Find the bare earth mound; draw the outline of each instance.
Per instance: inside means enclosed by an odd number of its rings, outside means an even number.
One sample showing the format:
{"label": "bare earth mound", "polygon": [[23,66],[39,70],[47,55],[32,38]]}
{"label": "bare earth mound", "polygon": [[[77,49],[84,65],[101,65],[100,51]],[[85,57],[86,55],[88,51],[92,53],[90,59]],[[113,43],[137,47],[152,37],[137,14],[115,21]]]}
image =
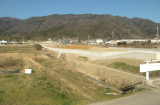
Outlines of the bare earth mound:
{"label": "bare earth mound", "polygon": [[125,51],[127,50],[114,49],[107,48],[101,47],[90,47],[92,48],[88,49],[88,51],[101,52],[108,52],[121,51]]}
{"label": "bare earth mound", "polygon": [[87,50],[91,48],[92,47],[94,46],[82,45],[62,45],[64,46],[60,46],[59,48],[70,49],[76,49]]}
{"label": "bare earth mound", "polygon": [[87,45],[57,45],[49,44],[45,44],[46,47],[58,48],[69,49],[75,49],[84,50],[96,52],[108,52],[121,51],[127,51],[125,50],[115,49],[111,49],[104,47],[93,46]]}

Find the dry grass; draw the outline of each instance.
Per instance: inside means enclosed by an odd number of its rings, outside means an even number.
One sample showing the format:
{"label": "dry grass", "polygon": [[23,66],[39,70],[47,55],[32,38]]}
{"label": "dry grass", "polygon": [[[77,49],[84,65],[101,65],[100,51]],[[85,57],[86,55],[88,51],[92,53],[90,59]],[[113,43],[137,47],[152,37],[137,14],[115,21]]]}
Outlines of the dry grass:
{"label": "dry grass", "polygon": [[24,59],[28,57],[32,56],[32,54],[26,53],[1,53],[0,56],[1,60],[3,60],[7,59],[11,57],[14,59]]}
{"label": "dry grass", "polygon": [[90,47],[92,48],[88,49],[88,51],[101,52],[110,52],[123,51],[128,51],[126,50],[117,49],[113,49],[102,47]]}
{"label": "dry grass", "polygon": [[106,47],[97,46],[83,45],[59,45],[47,44],[44,46],[48,47],[57,48],[70,49],[75,49],[84,50],[96,52],[109,52],[122,51],[128,51],[126,50],[114,49],[110,49]]}
{"label": "dry grass", "polygon": [[11,70],[12,71],[17,70],[21,70],[23,68],[24,64],[22,59],[14,59],[11,57],[9,58],[3,59],[3,62],[1,59],[0,64],[0,72],[4,71],[8,71]]}
{"label": "dry grass", "polygon": [[[116,59],[102,60],[98,60],[92,61],[92,63],[103,66],[114,68],[118,70],[121,70],[122,71],[131,73],[136,74],[141,76],[145,76],[145,73],[140,73],[139,68],[141,63],[142,64],[147,64],[142,60],[137,60],[129,58],[124,58],[126,59],[122,58],[118,58],[120,59]],[[150,71],[150,76],[151,78],[158,77],[160,76],[160,71],[152,71],[151,73]]]}
{"label": "dry grass", "polygon": [[59,48],[70,49],[76,49],[87,50],[91,48],[92,47],[94,46],[84,45],[62,45],[64,46],[59,46]]}
{"label": "dry grass", "polygon": [[140,64],[144,64],[144,61],[143,60],[139,60],[128,58],[117,58],[119,59],[115,59],[101,60],[96,60],[91,62],[97,64],[102,65],[106,65],[107,66],[111,64],[111,63],[118,62],[122,62],[127,64],[128,65],[132,66],[139,67]]}
{"label": "dry grass", "polygon": [[159,46],[155,49],[160,49],[160,46]]}
{"label": "dry grass", "polygon": [[87,50],[93,47],[94,47],[96,46],[84,45],[58,45],[48,44],[44,44],[44,46],[48,47],[57,48],[70,49],[76,49]]}
{"label": "dry grass", "polygon": [[30,56],[32,55],[25,53],[1,53],[0,56],[1,59],[0,64],[0,71],[16,70],[21,70],[23,68],[24,64],[23,60],[24,62],[24,58],[25,59]]}
{"label": "dry grass", "polygon": [[102,60],[98,60],[92,61],[92,63],[103,66],[114,68],[118,70],[121,70],[122,71],[131,73],[136,74],[142,76],[145,74],[139,72],[139,66],[140,64],[144,64],[144,61],[143,60],[139,60],[128,58],[117,58],[119,59],[114,59]]}

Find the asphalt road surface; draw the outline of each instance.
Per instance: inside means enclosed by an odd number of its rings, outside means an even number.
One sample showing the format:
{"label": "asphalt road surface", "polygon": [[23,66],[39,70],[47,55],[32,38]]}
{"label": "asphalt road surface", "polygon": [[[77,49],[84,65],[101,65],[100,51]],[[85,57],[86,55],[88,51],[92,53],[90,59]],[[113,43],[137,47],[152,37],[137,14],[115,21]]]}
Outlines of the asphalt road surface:
{"label": "asphalt road surface", "polygon": [[130,96],[124,97],[118,99],[114,99],[112,100],[106,101],[95,103],[89,104],[92,105],[160,105],[160,90],[156,89],[158,90],[145,90]]}

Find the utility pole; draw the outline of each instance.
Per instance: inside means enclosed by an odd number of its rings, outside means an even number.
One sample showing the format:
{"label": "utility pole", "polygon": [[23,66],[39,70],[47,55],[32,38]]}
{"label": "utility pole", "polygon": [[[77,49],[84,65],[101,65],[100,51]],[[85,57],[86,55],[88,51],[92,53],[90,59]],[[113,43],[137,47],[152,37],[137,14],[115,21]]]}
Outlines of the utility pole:
{"label": "utility pole", "polygon": [[158,29],[158,25],[157,28],[157,35],[158,47],[159,45],[159,36]]}
{"label": "utility pole", "polygon": [[128,38],[129,40],[130,33],[130,29],[128,29]]}
{"label": "utility pole", "polygon": [[89,44],[89,34],[88,36],[88,46]]}
{"label": "utility pole", "polygon": [[112,41],[113,39],[114,32],[112,30]]}

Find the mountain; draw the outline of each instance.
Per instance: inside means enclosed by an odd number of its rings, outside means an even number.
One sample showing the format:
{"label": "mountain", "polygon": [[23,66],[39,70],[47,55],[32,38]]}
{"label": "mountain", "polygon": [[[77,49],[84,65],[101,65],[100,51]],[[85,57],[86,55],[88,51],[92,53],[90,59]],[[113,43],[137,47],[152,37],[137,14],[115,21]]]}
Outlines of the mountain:
{"label": "mountain", "polygon": [[10,29],[19,24],[22,20],[14,18],[5,17],[1,17],[3,18],[0,18],[0,34],[1,34],[6,31]]}
{"label": "mountain", "polygon": [[152,35],[157,33],[157,26],[159,26],[160,28],[160,24],[159,24],[147,19],[143,19],[135,17],[136,18],[131,19],[131,22],[142,30],[143,30],[143,33],[147,35]]}
{"label": "mountain", "polygon": [[[159,24],[147,19],[135,18],[131,18],[117,16],[105,15],[100,15],[86,14],[78,15],[68,14],[64,15],[54,14],[54,15],[39,17],[32,17],[19,22],[17,19],[17,24],[14,26],[10,25],[14,28],[7,30],[0,35],[2,35],[23,36],[38,37],[53,37],[51,38],[58,37],[75,37],[79,36],[81,38],[87,38],[89,34],[91,38],[109,38],[113,37],[114,39],[125,38],[143,38],[148,37],[152,38],[156,36],[157,30],[157,26],[160,26],[160,24]],[[112,35],[112,30],[114,34]]]}

